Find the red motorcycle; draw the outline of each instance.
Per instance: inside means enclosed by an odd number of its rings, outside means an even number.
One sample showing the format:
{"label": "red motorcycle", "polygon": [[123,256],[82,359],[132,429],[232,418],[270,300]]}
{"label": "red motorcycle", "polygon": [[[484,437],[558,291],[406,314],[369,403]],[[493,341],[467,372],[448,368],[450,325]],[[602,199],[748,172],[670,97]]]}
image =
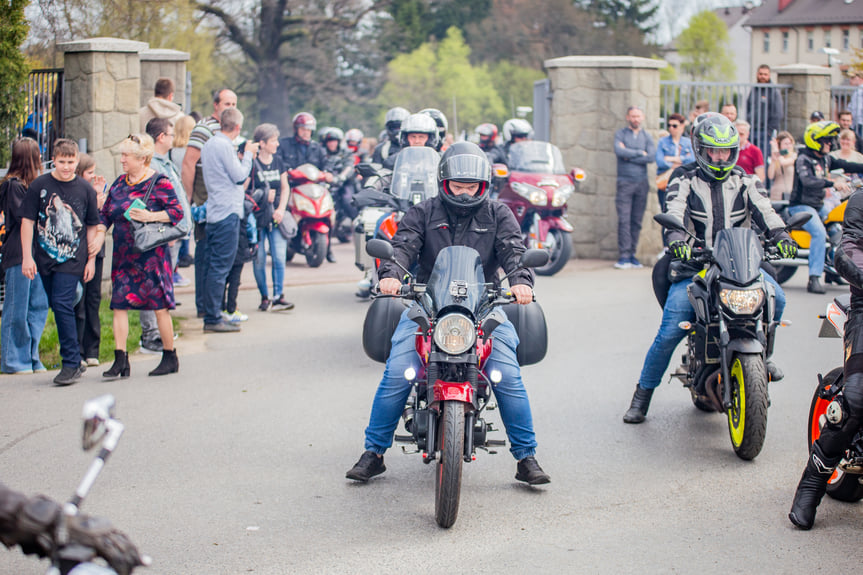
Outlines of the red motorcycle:
{"label": "red motorcycle", "polygon": [[335,212],[334,202],[327,186],[321,183],[324,178],[323,173],[312,164],[304,164],[288,172],[291,190],[288,206],[292,215],[297,221],[297,232],[287,247],[287,261],[291,261],[295,253],[302,253],[310,267],[318,267],[323,263],[329,248],[329,235]]}
{"label": "red motorcycle", "polygon": [[538,275],[552,275],[561,270],[572,256],[573,251],[571,234],[574,228],[565,218],[567,203],[577,186],[585,177],[584,171],[577,168],[567,173],[559,148],[550,143],[538,141],[525,141],[513,144],[509,151],[509,167],[502,164],[494,164],[496,187],[499,191],[497,199],[507,205],[513,212],[521,227],[526,247],[546,250],[549,254],[549,264],[535,269]]}
{"label": "red motorcycle", "polygon": [[[403,374],[414,388],[403,413],[404,427],[410,435],[395,435],[395,441],[415,444],[425,464],[437,461],[435,496],[435,518],[438,525],[447,529],[453,525],[458,515],[463,463],[474,461],[476,450],[505,445],[504,441],[487,438],[488,432],[495,430],[483,418],[494,383],[500,382],[502,375],[497,369],[485,374],[486,361],[492,350],[492,332],[509,319],[521,336],[517,354],[520,365],[536,363],[545,356],[547,337],[544,315],[537,304],[523,305],[511,304],[504,313],[497,307],[512,303],[513,298],[507,289],[487,284],[479,255],[474,249],[464,246],[450,246],[439,251],[427,284],[416,283],[409,271],[410,283],[402,287],[401,297],[416,301],[407,316],[418,325],[415,347],[420,363],[419,371],[410,366]],[[392,335],[405,308],[399,299],[378,296],[368,310],[363,329],[363,345],[368,357],[385,363],[390,352]],[[370,239],[367,245],[369,256],[393,261],[393,246],[384,239]],[[519,269],[547,263],[547,253],[541,250],[527,250],[522,256]]]}

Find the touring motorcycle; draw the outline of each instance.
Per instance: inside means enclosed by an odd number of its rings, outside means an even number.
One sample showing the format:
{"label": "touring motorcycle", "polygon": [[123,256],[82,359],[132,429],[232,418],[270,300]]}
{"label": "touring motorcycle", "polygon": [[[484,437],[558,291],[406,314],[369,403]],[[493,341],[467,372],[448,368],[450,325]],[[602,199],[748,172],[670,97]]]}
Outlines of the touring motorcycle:
{"label": "touring motorcycle", "polygon": [[[510,318],[521,338],[517,352],[520,365],[535,363],[544,358],[547,341],[545,319],[539,304],[517,305],[509,291],[486,282],[479,253],[468,246],[451,246],[439,252],[427,284],[416,283],[408,270],[403,270],[411,278],[409,284],[402,286],[400,297],[415,302],[406,316],[417,324],[415,346],[420,362],[420,369],[408,368],[403,375],[413,388],[403,415],[404,427],[410,435],[396,435],[394,440],[414,444],[424,463],[436,462],[435,485],[435,520],[440,527],[449,528],[456,522],[459,505],[463,463],[474,461],[477,449],[506,445],[504,441],[490,439],[487,434],[494,429],[482,416],[489,405],[492,385],[501,381],[502,375],[497,369],[485,374],[485,364],[492,351],[492,332]],[[390,352],[392,335],[405,308],[400,299],[379,295],[369,308],[363,328],[363,345],[368,356],[375,361],[385,362]],[[366,246],[371,257],[393,261],[393,246],[385,240],[371,239]],[[527,250],[521,257],[519,269],[546,264],[548,256],[544,250]]]}
{"label": "touring motorcycle", "polygon": [[[767,429],[768,383],[765,361],[772,354],[776,329],[779,324],[773,320],[775,309],[775,292],[773,286],[764,279],[761,267],[762,261],[779,258],[778,252],[772,246],[766,255],[760,236],[751,228],[733,228],[720,230],[716,235],[712,250],[690,233],[676,217],[664,213],[653,216],[656,221],[665,228],[687,233],[697,241],[692,251],[692,261],[703,264],[703,269],[695,275],[688,289],[689,300],[695,312],[695,322],[682,322],[679,327],[687,332],[687,352],[683,357],[683,368],[672,375],[689,388],[693,403],[700,410],[726,413],[732,446],[737,456],[745,460],[754,459],[762,449]],[[801,225],[809,220],[810,214],[797,214],[788,227]]]}
{"label": "touring motorcycle", "polygon": [[509,151],[509,165],[494,164],[495,188],[499,190],[497,199],[508,206],[513,212],[522,230],[526,247],[543,249],[549,252],[549,263],[535,270],[538,275],[552,275],[561,270],[572,256],[572,226],[566,219],[567,203],[579,184],[585,179],[584,171],[576,168],[567,173],[560,151],[554,144],[538,141],[526,141],[513,144]]}
{"label": "touring motorcycle", "polygon": [[[822,427],[830,422],[837,423],[841,421],[843,410],[843,396],[844,370],[841,365],[824,375],[818,374],[818,382],[811,402],[808,421],[808,442],[809,446],[820,437]],[[863,431],[856,433],[851,444],[827,484],[827,494],[835,499],[848,502],[856,502],[863,499]],[[824,316],[820,316],[823,322],[818,337],[844,337],[844,328],[850,303],[850,294],[844,294],[829,303]]]}

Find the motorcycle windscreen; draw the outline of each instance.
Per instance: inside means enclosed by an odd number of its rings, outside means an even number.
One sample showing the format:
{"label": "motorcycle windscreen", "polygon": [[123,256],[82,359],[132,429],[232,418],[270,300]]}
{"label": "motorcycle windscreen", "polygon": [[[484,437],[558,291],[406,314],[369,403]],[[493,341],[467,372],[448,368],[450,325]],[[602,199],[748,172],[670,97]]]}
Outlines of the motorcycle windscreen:
{"label": "motorcycle windscreen", "polygon": [[441,310],[449,306],[455,305],[463,307],[475,313],[485,291],[485,278],[480,256],[477,251],[472,248],[464,246],[453,246],[442,249],[438,254],[427,284],[426,295],[430,300],[430,306],[435,316]]}
{"label": "motorcycle windscreen", "polygon": [[721,278],[737,285],[743,286],[751,283],[757,279],[761,272],[761,264],[763,260],[763,250],[759,236],[750,228],[732,228],[720,230],[716,236],[713,248],[713,256],[720,270]]}
{"label": "motorcycle windscreen", "polygon": [[402,149],[397,155],[394,164],[391,185],[391,192],[393,196],[408,201],[411,206],[438,194],[437,172],[440,156],[433,148],[424,147],[410,147]]}
{"label": "motorcycle windscreen", "polygon": [[509,150],[509,171],[563,175],[567,174],[560,150],[554,145],[546,142],[536,141],[525,141],[512,144]]}

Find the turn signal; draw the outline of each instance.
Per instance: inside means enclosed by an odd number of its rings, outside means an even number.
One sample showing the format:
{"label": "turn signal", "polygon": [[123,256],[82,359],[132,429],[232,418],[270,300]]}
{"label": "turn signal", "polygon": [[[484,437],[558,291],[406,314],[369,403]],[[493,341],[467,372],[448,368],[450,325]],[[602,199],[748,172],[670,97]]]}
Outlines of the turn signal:
{"label": "turn signal", "polygon": [[693,327],[692,326],[691,322],[687,321],[683,321],[678,324],[678,327],[683,330],[687,331],[691,329]]}
{"label": "turn signal", "polygon": [[789,327],[792,325],[792,321],[790,320],[781,320],[780,322],[780,326],[783,327]]}

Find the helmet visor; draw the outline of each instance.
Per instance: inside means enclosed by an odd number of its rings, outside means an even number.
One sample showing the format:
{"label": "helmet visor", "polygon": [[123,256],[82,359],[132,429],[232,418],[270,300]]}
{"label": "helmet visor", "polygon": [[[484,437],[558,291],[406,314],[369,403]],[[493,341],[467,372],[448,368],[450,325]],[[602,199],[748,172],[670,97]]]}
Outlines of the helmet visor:
{"label": "helmet visor", "polygon": [[470,154],[458,154],[448,158],[441,163],[440,170],[440,180],[454,180],[466,182],[476,182],[489,181],[491,177],[491,170],[490,165],[486,158],[477,156]]}

